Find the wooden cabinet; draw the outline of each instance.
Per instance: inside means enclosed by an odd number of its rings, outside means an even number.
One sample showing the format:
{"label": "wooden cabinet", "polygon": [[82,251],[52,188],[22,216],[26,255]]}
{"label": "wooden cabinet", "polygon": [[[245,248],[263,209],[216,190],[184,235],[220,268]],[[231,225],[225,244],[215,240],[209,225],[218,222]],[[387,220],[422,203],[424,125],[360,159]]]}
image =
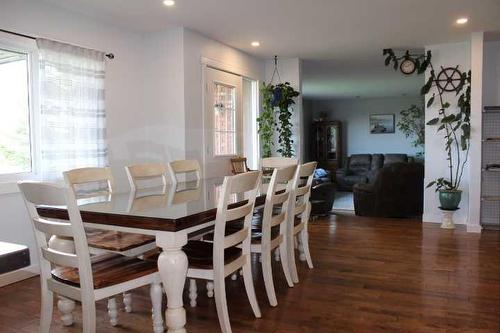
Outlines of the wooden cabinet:
{"label": "wooden cabinet", "polygon": [[342,167],[342,130],[340,121],[322,121],[313,123],[313,136],[312,141],[313,145],[312,149],[313,153],[313,159],[318,162],[318,166],[334,173],[336,169]]}

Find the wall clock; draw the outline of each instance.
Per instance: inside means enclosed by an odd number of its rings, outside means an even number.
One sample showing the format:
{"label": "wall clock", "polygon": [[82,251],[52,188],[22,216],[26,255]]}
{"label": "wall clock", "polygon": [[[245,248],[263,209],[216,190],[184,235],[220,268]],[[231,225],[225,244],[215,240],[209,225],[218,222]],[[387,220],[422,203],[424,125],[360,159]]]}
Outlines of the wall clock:
{"label": "wall clock", "polygon": [[409,75],[414,73],[416,69],[416,65],[414,61],[411,59],[405,59],[405,60],[401,62],[400,67],[401,72],[406,75]]}

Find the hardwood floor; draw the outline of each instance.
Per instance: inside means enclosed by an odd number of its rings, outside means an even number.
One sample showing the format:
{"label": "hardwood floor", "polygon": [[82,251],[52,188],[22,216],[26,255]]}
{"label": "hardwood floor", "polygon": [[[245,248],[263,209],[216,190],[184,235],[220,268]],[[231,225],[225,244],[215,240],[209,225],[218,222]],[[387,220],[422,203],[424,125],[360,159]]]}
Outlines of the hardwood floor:
{"label": "hardwood floor", "polygon": [[[409,220],[362,218],[351,216],[335,216],[317,220],[310,225],[311,249],[315,266],[313,270],[307,269],[305,263],[298,264],[301,283],[292,289],[288,289],[281,268],[275,265],[275,284],[279,306],[273,309],[268,305],[258,263],[254,257],[257,294],[263,315],[262,319],[255,319],[245,295],[242,278],[235,281],[227,280],[229,311],[234,332],[414,332],[500,332],[500,231],[485,231],[481,234],[468,234],[462,229],[452,231],[439,229],[438,225]],[[33,278],[0,289],[0,332],[37,332],[39,317],[39,279]],[[134,313],[119,312],[120,325],[115,328],[109,326],[105,302],[98,302],[98,332],[151,332],[152,328],[148,289],[133,291]],[[187,332],[219,332],[216,310],[214,300],[207,298],[204,282],[198,281],[198,307],[187,309]],[[81,307],[75,310],[76,324],[71,329],[62,326],[55,308],[52,332],[81,332]],[[185,304],[190,304],[185,292]]]}

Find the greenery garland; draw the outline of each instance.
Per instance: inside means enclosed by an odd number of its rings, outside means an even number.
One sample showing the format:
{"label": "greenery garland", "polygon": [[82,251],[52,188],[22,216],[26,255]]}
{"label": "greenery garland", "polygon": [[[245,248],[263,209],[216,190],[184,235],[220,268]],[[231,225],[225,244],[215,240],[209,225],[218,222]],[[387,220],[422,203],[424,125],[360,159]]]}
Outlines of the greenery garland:
{"label": "greenery garland", "polygon": [[261,90],[263,98],[263,111],[257,119],[259,126],[258,132],[262,143],[263,153],[263,157],[267,157],[271,156],[271,151],[273,144],[273,138],[275,130],[278,134],[278,141],[279,147],[277,151],[281,156],[290,157],[294,155],[292,135],[292,131],[293,125],[291,121],[292,113],[291,108],[295,103],[295,98],[301,94],[291,86],[289,82],[275,84],[264,84]]}
{"label": "greenery garland", "polygon": [[[432,55],[430,50],[425,54],[412,55],[407,49],[404,55],[400,57],[396,56],[392,49],[383,49],[383,55],[386,56],[385,65],[388,66],[392,63],[394,70],[399,69],[399,61],[404,60],[411,60],[416,64],[417,74],[422,74],[430,67],[430,74],[428,80],[421,89],[421,95],[425,95],[429,93],[432,87],[435,86],[437,91],[428,99],[427,106],[429,108],[434,104],[436,97],[438,97],[439,107],[438,117],[434,118],[426,123],[430,126],[438,126],[437,132],[444,131],[444,136],[445,142],[444,146],[447,156],[449,174],[448,178],[442,177],[428,183],[427,188],[436,185],[436,191],[443,189],[448,190],[459,190],[460,185],[462,180],[465,166],[468,161],[470,146],[470,114],[471,110],[470,106],[471,88],[471,71],[465,72],[460,72],[461,76],[460,82],[456,90],[456,95],[460,94],[457,105],[459,112],[453,113],[450,109],[451,103],[444,101],[445,90],[438,84],[437,74],[431,61]],[[465,153],[461,157],[461,151]]]}

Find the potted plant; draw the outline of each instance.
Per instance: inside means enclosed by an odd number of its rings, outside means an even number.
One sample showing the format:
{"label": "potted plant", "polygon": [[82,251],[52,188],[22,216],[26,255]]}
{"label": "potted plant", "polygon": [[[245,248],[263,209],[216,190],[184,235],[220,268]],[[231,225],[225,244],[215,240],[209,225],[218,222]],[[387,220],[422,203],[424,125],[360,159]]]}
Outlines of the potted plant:
{"label": "potted plant", "polygon": [[407,138],[414,137],[412,143],[413,147],[419,148],[422,150],[417,153],[417,157],[421,158],[424,156],[425,138],[425,117],[423,105],[411,105],[408,109],[402,110],[400,113],[401,117],[397,124],[398,127],[401,132],[404,133]]}
{"label": "potted plant", "polygon": [[[432,57],[431,50],[424,54],[411,55],[408,50],[403,56],[397,57],[392,49],[385,49],[382,54],[386,56],[385,62],[386,66],[392,63],[395,70],[399,68],[400,62],[411,62],[415,65],[417,74],[425,73],[428,68],[430,69],[429,77],[421,90],[421,94],[425,96],[435,87],[435,91],[427,102],[427,108],[431,107],[437,99],[439,108],[438,116],[427,122],[428,126],[437,126],[437,133],[443,133],[444,145],[448,163],[448,177],[440,177],[427,184],[427,188],[434,186],[439,194],[441,209],[446,210],[457,210],[461,200],[462,191],[460,187],[465,167],[468,161],[470,146],[470,119],[471,71],[465,72],[459,71],[458,66],[454,67],[443,68],[437,74],[431,61]],[[453,92],[459,95],[456,111],[451,108],[451,104],[444,99],[445,92]]]}

